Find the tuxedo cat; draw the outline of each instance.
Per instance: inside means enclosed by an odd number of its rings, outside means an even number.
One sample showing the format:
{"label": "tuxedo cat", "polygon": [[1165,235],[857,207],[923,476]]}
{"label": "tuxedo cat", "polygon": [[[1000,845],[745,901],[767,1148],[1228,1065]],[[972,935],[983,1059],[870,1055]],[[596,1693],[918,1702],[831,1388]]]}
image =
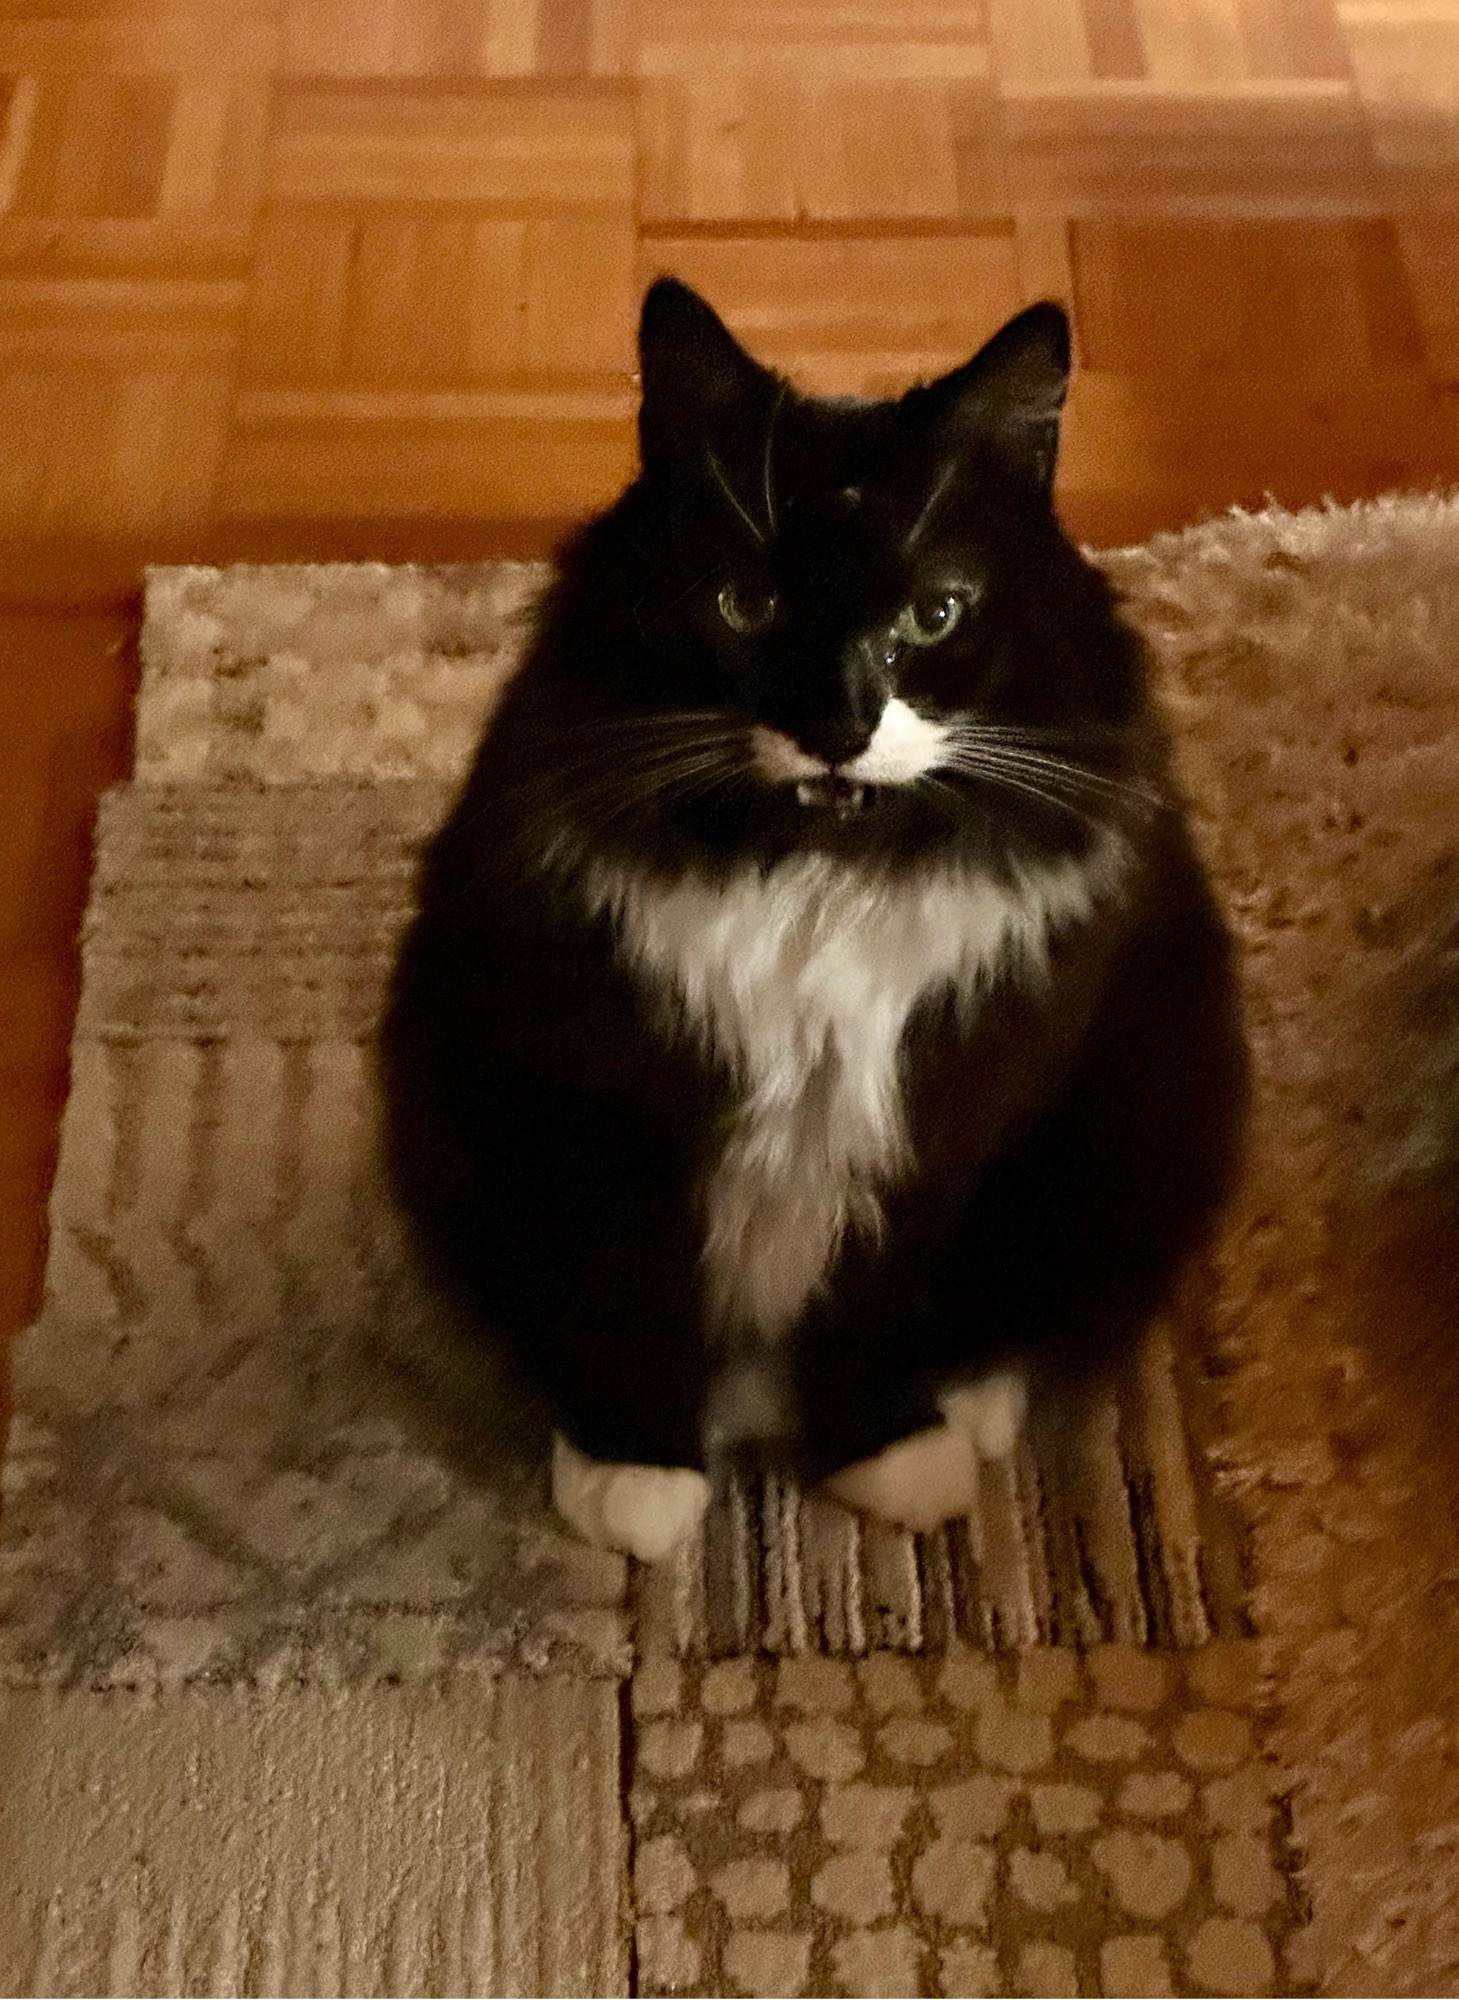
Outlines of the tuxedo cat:
{"label": "tuxedo cat", "polygon": [[554,1493],[561,1512],[588,1537],[652,1559],[693,1529],[717,1472],[738,1459],[786,1465],[884,1517],[926,1528],[970,1505],[977,1457],[1012,1451],[1029,1394],[1053,1407],[1120,1362],[1211,1219],[1230,1172],[1245,1075],[1225,932],[1190,844],[1145,688],[1142,651],[1100,576],[1061,534],[1049,499],[1069,357],[1066,317],[1047,303],[1020,314],[963,368],[892,401],[812,400],[747,355],[696,293],[663,278],[642,307],[641,476],[564,550],[522,667],[487,733],[457,807],[429,850],[383,1033],[389,1140],[397,1186],[426,1246],[476,1319],[555,1411]]}

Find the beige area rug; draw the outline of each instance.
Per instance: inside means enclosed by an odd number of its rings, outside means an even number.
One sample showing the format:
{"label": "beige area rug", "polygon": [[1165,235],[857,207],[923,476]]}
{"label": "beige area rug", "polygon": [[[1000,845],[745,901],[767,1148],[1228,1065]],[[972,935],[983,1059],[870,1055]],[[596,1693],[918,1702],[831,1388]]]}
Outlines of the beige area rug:
{"label": "beige area rug", "polygon": [[1269,1746],[1288,1770],[1313,1917],[1298,1965],[1336,1993],[1459,1993],[1459,1182],[1433,1169],[1459,1152],[1459,500],[1409,498],[1349,510],[1230,519],[1108,559],[1160,654],[1177,721],[1184,768],[1244,954],[1258,1084],[1248,1177],[1225,1232],[1216,1331],[1225,1362],[1219,1462],[1254,1534],[1253,1621],[1269,1643],[1275,1697]]}
{"label": "beige area rug", "polygon": [[[158,571],[149,588],[136,779],[104,802],[43,1320],[20,1345],[0,1542],[0,1762],[21,1776],[0,1800],[0,1988],[29,1991],[1269,1992],[1344,1981],[1345,1954],[1401,1983],[1443,1929],[1419,1781],[1452,1754],[1453,1704],[1402,1704],[1410,1788],[1386,1851],[1380,1829],[1392,1730],[1358,1687],[1338,1753],[1321,1735],[1349,1662],[1378,1655],[1380,1638],[1340,1588],[1351,1550],[1388,1553],[1386,1603],[1408,1613],[1391,1465],[1350,1493],[1369,1437],[1335,1439],[1328,1410],[1364,1376],[1321,1299],[1358,1077],[1332,1053],[1401,950],[1372,912],[1413,883],[1452,807],[1451,683],[1459,618],[1459,507],[1416,501],[1311,516],[1238,517],[1106,559],[1156,648],[1203,834],[1245,948],[1261,1082],[1257,1153],[1206,1314],[1227,1369],[1207,1405],[1164,1329],[1129,1407],[1099,1413],[1061,1512],[1031,1461],[986,1486],[975,1518],[928,1539],[871,1531],[822,1501],[772,1486],[730,1494],[679,1562],[638,1574],[569,1540],[546,1512],[532,1419],[467,1363],[440,1304],[410,1265],[373,1162],[367,1044],[421,838],[439,816],[516,646],[514,614],[539,579],[527,568]],[[1345,1895],[1374,1905],[1363,1946],[1342,1926]],[[1263,1640],[1244,1641],[1245,1579]],[[1190,1431],[1211,1443],[1219,1496]]]}
{"label": "beige area rug", "polygon": [[[244,1678],[285,1663],[353,1675],[437,1669],[485,1656],[548,1669],[621,1672],[625,1664],[624,1565],[576,1545],[541,1506],[540,1451],[512,1451],[519,1414],[451,1342],[443,1308],[413,1270],[375,1169],[369,1047],[422,840],[440,819],[521,639],[515,614],[544,573],[523,565],[424,572],[360,568],[156,572],[148,593],[136,776],[103,804],[44,1323],[24,1344],[18,1364],[9,1535],[19,1589],[0,1637],[0,1662],[35,1680]],[[638,1584],[639,1624],[666,1644],[697,1652],[834,1650],[1155,1638],[1186,1645],[1242,1629],[1236,1537],[1191,1472],[1168,1337],[1160,1338],[1128,1409],[1099,1412],[1056,1510],[1031,1457],[988,1469],[973,1517],[925,1539],[872,1525],[780,1482],[729,1492],[684,1554]],[[417,1393],[443,1365],[470,1431]]]}
{"label": "beige area rug", "polygon": [[776,1661],[745,1656],[705,1664],[649,1655],[636,1669],[631,1769],[638,1991],[659,1994],[1268,1994],[1293,1992],[1287,1961],[1305,1910],[1277,1785],[1258,1752],[1263,1683],[1252,1641],[1218,1641],[1181,1653],[1116,1644],[992,1654],[956,1649],[940,1659],[882,1651],[853,1663],[813,1654]]}

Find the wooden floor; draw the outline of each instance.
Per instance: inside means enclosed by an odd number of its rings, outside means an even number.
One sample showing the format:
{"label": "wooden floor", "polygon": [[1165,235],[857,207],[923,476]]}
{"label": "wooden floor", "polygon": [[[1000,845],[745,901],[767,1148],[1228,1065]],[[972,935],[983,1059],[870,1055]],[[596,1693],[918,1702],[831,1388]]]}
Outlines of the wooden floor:
{"label": "wooden floor", "polygon": [[757,350],[815,388],[877,390],[959,361],[1022,301],[1055,294],[1073,307],[1080,364],[1060,481],[1066,519],[1088,540],[1130,539],[1269,492],[1292,505],[1459,477],[1459,0],[160,0],[0,0],[0,1333],[33,1313],[75,975],[73,946],[96,790],[126,771],[136,596],[147,559],[472,554],[547,547],[563,523],[608,498],[632,466],[632,323],[644,280],[670,268],[702,287]]}

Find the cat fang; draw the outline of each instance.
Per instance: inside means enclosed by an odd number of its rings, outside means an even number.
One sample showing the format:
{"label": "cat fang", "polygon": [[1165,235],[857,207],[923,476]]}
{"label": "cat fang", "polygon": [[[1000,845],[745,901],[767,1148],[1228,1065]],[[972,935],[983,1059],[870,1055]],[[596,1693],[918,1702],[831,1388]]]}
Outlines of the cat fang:
{"label": "cat fang", "polygon": [[828,809],[842,820],[863,809],[867,795],[867,787],[831,772],[825,778],[797,781],[795,788],[796,801],[801,807]]}
{"label": "cat fang", "polygon": [[843,820],[862,810],[876,785],[915,783],[939,765],[950,735],[945,727],[918,714],[899,697],[890,696],[882,706],[863,750],[837,766],[807,752],[780,731],[758,726],[751,732],[752,757],[757,772],[769,782],[793,783],[798,806],[828,810]]}
{"label": "cat fang", "polygon": [[551,1409],[558,1510],[588,1538],[655,1560],[694,1533],[716,1482],[737,1468],[781,1470],[918,1530],[969,1507],[980,1461],[1008,1456],[1025,1430],[1057,1452],[1060,1416],[1121,1375],[1188,1258],[1205,1242],[1233,1172],[1247,1078],[1228,938],[1191,841],[1137,639],[1102,576],[1061,533],[1050,496],[1069,361],[1067,321],[1053,304],[1022,312],[960,369],[884,402],[817,401],[753,360],[696,293],[666,278],[643,301],[639,477],[563,549],[521,665],[484,736],[458,804],[427,852],[381,1035],[387,1142],[394,1183],[427,1255],[464,1305],[474,1339],[513,1368]]}

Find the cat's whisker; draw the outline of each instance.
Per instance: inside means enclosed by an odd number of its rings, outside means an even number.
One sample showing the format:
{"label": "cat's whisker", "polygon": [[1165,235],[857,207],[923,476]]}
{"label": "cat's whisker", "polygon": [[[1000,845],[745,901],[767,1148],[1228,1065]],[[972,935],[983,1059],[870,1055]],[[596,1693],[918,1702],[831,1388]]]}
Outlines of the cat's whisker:
{"label": "cat's whisker", "polygon": [[1119,742],[1126,740],[1127,732],[1121,725],[1087,720],[1074,722],[1047,724],[1000,721],[980,716],[972,712],[964,712],[950,718],[955,727],[970,734],[992,738],[1047,742],[1083,743],[1100,741]]}
{"label": "cat's whisker", "polygon": [[637,760],[620,770],[602,772],[571,789],[566,796],[566,804],[585,803],[604,795],[622,794],[629,801],[645,800],[663,795],[678,783],[727,768],[729,761],[723,748],[710,749],[690,749],[661,754],[655,758]]}
{"label": "cat's whisker", "polygon": [[[706,751],[727,750],[743,746],[743,733],[644,742],[623,745],[616,763],[619,770],[641,769],[677,756]],[[605,758],[618,746],[600,745],[557,760],[555,767],[560,772],[601,768]]]}
{"label": "cat's whisker", "polygon": [[955,720],[950,726],[955,739],[968,743],[1027,750],[1040,755],[1057,756],[1059,751],[1052,746],[1071,746],[1085,739],[1072,732],[1034,729],[1016,725],[971,724]]}
{"label": "cat's whisker", "polygon": [[940,801],[946,801],[950,811],[957,812],[966,805],[965,795],[956,785],[930,771],[923,771],[912,781],[914,789],[935,793]]}
{"label": "cat's whisker", "polygon": [[621,770],[591,774],[567,792],[567,800],[581,800],[603,793],[652,793],[680,774],[698,771],[720,761],[716,753],[684,753],[635,764]]}
{"label": "cat's whisker", "polygon": [[954,748],[976,756],[1000,760],[1008,766],[1085,793],[1123,800],[1145,811],[1155,811],[1164,801],[1160,790],[1142,778],[1121,778],[1066,759],[1009,742],[980,741],[961,731],[952,739]]}
{"label": "cat's whisker", "polygon": [[669,766],[651,774],[651,781],[662,788],[671,787],[682,779],[695,777],[706,771],[720,771],[726,768],[728,761],[722,753],[708,752],[692,758],[686,758],[676,765]]}
{"label": "cat's whisker", "polygon": [[1010,758],[1003,759],[1006,768],[1020,770],[1052,787],[1111,804],[1124,804],[1143,813],[1153,811],[1159,803],[1158,796],[1143,786],[1111,779],[1073,768],[1064,769],[1042,760]]}
{"label": "cat's whisker", "polygon": [[1004,754],[984,751],[954,752],[948,762],[961,768],[1001,770],[1047,786],[1051,789],[1107,799],[1108,795],[1100,787],[1088,787],[1078,782],[1075,776]]}
{"label": "cat's whisker", "polygon": [[725,768],[667,785],[661,795],[666,801],[671,798],[677,804],[682,805],[701,800],[722,788],[737,788],[746,782],[746,773],[734,768]]}
{"label": "cat's whisker", "polygon": [[711,757],[662,774],[656,774],[629,788],[615,808],[600,817],[600,826],[612,825],[636,809],[673,803],[682,805],[713,792],[718,786],[741,776],[741,767],[720,757]]}
{"label": "cat's whisker", "polygon": [[971,745],[1025,750],[1042,755],[1057,756],[1062,752],[1081,769],[1098,769],[1087,761],[1087,754],[1108,746],[1122,750],[1128,743],[1128,733],[1114,725],[1088,724],[1066,725],[1037,725],[989,722],[965,717],[951,717],[949,727],[956,739]]}
{"label": "cat's whisker", "polygon": [[1024,794],[1063,811],[1093,827],[1105,825],[1104,818],[1066,797],[1004,767],[991,760],[979,759],[952,759],[946,767],[959,771],[962,775]]}
{"label": "cat's whisker", "polygon": [[1058,751],[1048,748],[1045,740],[1025,736],[1012,730],[1004,732],[977,732],[955,729],[952,738],[973,747],[994,749],[1039,758],[1047,762],[1094,775],[1113,776],[1100,773],[1098,767],[1081,760],[1061,755]]}
{"label": "cat's whisker", "polygon": [[[543,741],[545,750],[550,747],[550,758],[544,757],[542,770],[523,782],[537,788],[556,778],[583,769],[600,770],[605,756],[618,749],[624,759],[609,776],[679,755],[707,749],[743,749],[746,741],[745,726],[715,711],[685,712],[679,717],[604,718],[572,725]],[[509,795],[516,787],[507,787],[500,796]]]}
{"label": "cat's whisker", "polygon": [[706,457],[710,470],[718,486],[733,509],[760,547],[765,547],[767,539],[765,535],[732,490],[717,457],[712,448],[706,447]]}
{"label": "cat's whisker", "polygon": [[903,543],[903,555],[911,554],[935,515],[936,510],[950,486],[961,464],[960,457],[954,456],[942,469],[935,480],[928,497]]}
{"label": "cat's whisker", "polygon": [[776,425],[789,390],[789,382],[782,382],[768,422],[763,463],[763,487],[767,522],[771,538],[777,533],[778,526],[774,501],[772,474],[772,454]]}
{"label": "cat's whisker", "polygon": [[650,735],[674,733],[686,729],[742,730],[744,726],[722,710],[704,709],[698,710],[665,711],[658,714],[620,717],[595,717],[569,724],[558,737]]}
{"label": "cat's whisker", "polygon": [[641,750],[610,770],[603,770],[603,751],[584,751],[572,758],[558,758],[550,768],[533,774],[514,785],[503,787],[497,794],[498,802],[511,805],[522,799],[534,797],[546,808],[586,798],[599,791],[617,789],[636,779],[651,779],[657,771],[670,769],[688,755],[720,754],[739,743],[732,737],[721,744],[666,744]]}
{"label": "cat's whisker", "polygon": [[619,797],[632,801],[651,796],[660,782],[692,764],[696,768],[724,759],[725,747],[710,749],[693,747],[666,747],[640,755],[607,771],[602,768],[602,756],[557,762],[554,766],[497,793],[496,803],[523,814],[532,823],[549,823],[575,811],[595,813],[604,801]]}
{"label": "cat's whisker", "polygon": [[633,604],[633,614],[641,636],[646,634],[655,624],[665,619],[682,603],[691,596],[714,576],[726,570],[730,565],[720,560],[697,576],[669,602],[659,607],[654,617],[646,621],[642,615],[644,606],[649,600],[646,596],[639,599]]}
{"label": "cat's whisker", "polygon": [[620,738],[607,734],[587,738],[580,744],[567,744],[554,759],[553,768],[559,772],[599,768],[609,759],[617,770],[643,769],[678,756],[702,752],[745,753],[748,739],[744,728],[703,727],[695,729],[635,734]]}

